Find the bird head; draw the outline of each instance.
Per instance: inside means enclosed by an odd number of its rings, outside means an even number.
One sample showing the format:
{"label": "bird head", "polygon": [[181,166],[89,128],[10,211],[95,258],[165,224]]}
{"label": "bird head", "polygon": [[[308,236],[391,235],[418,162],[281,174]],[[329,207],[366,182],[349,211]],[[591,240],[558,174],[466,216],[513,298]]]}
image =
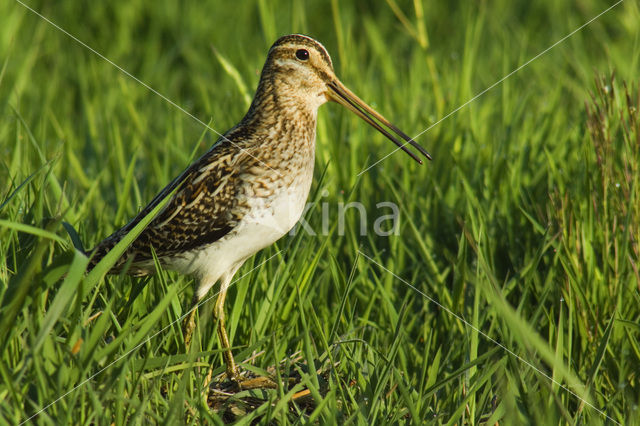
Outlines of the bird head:
{"label": "bird head", "polygon": [[[321,43],[305,35],[294,34],[281,37],[271,46],[261,77],[261,86],[269,86],[272,90],[272,96],[278,98],[281,103],[288,102],[292,105],[309,108],[315,113],[318,107],[328,101],[337,102],[353,112],[384,135],[418,162],[422,163],[419,157],[409,150],[406,145],[411,145],[427,158],[431,159],[429,153],[412,139],[358,97],[339,80],[334,71],[332,61],[327,51]],[[406,141],[401,142],[398,137]]]}

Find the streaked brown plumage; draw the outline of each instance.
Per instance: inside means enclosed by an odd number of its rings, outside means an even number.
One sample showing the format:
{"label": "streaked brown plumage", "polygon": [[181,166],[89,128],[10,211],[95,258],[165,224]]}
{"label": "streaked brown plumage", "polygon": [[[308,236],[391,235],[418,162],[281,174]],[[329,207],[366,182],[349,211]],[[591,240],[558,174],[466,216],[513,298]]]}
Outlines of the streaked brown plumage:
{"label": "streaked brown plumage", "polygon": [[[132,221],[97,245],[92,252],[91,267],[95,266],[129,231],[172,191],[177,190],[166,206],[130,246],[110,271],[117,272],[127,265],[129,274],[142,275],[154,273],[151,246],[164,267],[195,275],[200,283],[193,302],[201,299],[216,282],[220,281],[222,287],[214,310],[218,320],[218,333],[223,347],[228,376],[236,381],[239,377],[224,326],[224,299],[233,275],[246,259],[286,234],[298,220],[303,210],[309,191],[313,173],[317,108],[329,99],[341,103],[379,130],[418,161],[417,157],[380,125],[386,126],[429,158],[428,153],[343,86],[334,74],[331,59],[321,43],[302,35],[289,35],[278,39],[270,49],[253,102],[242,121],[222,136],[215,145],[158,194]],[[193,313],[185,323],[185,338],[188,344],[194,326]]]}

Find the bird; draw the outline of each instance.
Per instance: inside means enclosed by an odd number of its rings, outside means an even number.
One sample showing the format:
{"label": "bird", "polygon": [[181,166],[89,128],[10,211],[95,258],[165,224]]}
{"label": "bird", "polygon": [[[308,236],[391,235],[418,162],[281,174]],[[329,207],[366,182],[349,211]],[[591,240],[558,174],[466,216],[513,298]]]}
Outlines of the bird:
{"label": "bird", "polygon": [[87,252],[90,257],[88,270],[96,266],[106,254],[164,199],[166,204],[124,252],[108,272],[139,276],[151,275],[156,272],[154,253],[162,267],[195,277],[197,284],[190,312],[183,322],[185,345],[188,349],[195,326],[195,308],[217,282],[221,283],[213,312],[217,325],[217,332],[228,379],[237,384],[242,378],[233,356],[225,326],[224,302],[233,276],[248,258],[278,240],[290,231],[302,215],[312,182],[315,158],[316,124],[318,108],[327,101],[334,101],[349,109],[421,164],[422,160],[408,148],[409,144],[426,158],[432,159],[427,151],[354,94],[337,78],[328,52],[321,43],[306,35],[293,34],[280,37],[269,49],[254,98],[246,114],[239,123],[220,136],[210,149],[191,164],[130,221]]}

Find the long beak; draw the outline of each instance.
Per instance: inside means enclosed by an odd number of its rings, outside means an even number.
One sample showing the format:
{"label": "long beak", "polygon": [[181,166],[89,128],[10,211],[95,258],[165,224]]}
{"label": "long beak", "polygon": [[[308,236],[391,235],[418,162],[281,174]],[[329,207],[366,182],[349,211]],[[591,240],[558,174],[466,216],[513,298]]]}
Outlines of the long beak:
{"label": "long beak", "polygon": [[[407,143],[415,148],[428,159],[431,160],[431,155],[416,142],[391,123],[379,113],[369,106],[341,83],[337,79],[328,83],[328,87],[331,89],[328,93],[330,99],[344,106],[353,112],[385,136],[420,164],[424,163],[420,158],[407,148]],[[403,143],[379,124],[381,124],[385,126],[407,142]]]}

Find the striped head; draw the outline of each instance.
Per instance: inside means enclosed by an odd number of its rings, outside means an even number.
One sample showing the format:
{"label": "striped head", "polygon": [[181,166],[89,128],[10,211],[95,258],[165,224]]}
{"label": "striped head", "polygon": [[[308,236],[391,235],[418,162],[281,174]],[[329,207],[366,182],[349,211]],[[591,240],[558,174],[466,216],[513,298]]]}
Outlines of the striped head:
{"label": "striped head", "polygon": [[[267,100],[284,106],[309,109],[315,115],[319,106],[328,101],[334,101],[346,107],[384,135],[418,162],[423,162],[405,146],[409,144],[430,159],[429,153],[368,105],[342,84],[335,74],[331,58],[322,44],[308,36],[295,34],[281,37],[271,47],[261,75],[256,100]],[[405,140],[401,143],[392,133]]]}

